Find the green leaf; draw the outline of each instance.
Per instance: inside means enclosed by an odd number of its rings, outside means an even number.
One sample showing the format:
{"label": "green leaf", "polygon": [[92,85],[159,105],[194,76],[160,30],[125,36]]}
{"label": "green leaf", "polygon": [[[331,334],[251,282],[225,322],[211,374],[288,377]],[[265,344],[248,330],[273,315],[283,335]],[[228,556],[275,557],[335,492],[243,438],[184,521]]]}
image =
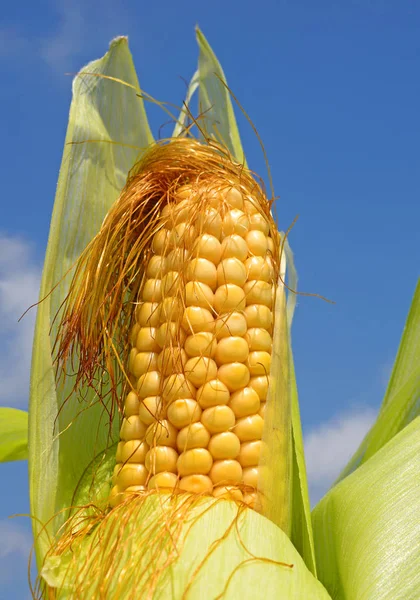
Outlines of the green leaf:
{"label": "green leaf", "polygon": [[0,462],[23,460],[27,459],[28,455],[28,412],[17,409],[0,407]]}
{"label": "green leaf", "polygon": [[291,513],[292,526],[291,533],[291,540],[305,561],[306,565],[314,575],[317,575],[313,534],[311,518],[311,512],[306,470],[303,439],[300,416],[297,388],[293,356],[290,348],[290,367],[292,438],[292,455],[293,459],[292,470],[291,493],[292,502]]}
{"label": "green leaf", "polygon": [[159,600],[227,599],[283,598],[289,600],[331,600],[329,595],[311,573],[285,533],[269,520],[249,509],[239,512],[234,502],[195,498],[192,505],[184,497],[153,495],[143,501],[138,499],[114,509],[99,525],[80,541],[73,540],[71,547],[66,553],[49,557],[41,574],[50,585],[62,589],[56,598],[95,598],[101,596],[124,599],[132,598],[134,589],[137,597]]}
{"label": "green leaf", "polygon": [[223,70],[215,54],[200,29],[196,26],[196,35],[200,53],[198,66],[199,80],[199,112],[201,116],[199,123],[203,122],[206,133],[211,136],[226,147],[239,163],[246,164],[243,150],[232,104],[231,97]]}
{"label": "green leaf", "polygon": [[359,448],[339,477],[339,481],[355,470],[359,465],[364,463],[386,444],[415,418],[420,414],[420,279],[414,295],[401,340],[400,345],[386,393],[377,419],[361,444]]}
{"label": "green leaf", "polygon": [[[66,517],[65,511],[52,519],[57,512],[72,505],[74,494],[85,471],[91,467],[93,457],[103,454],[118,433],[119,426],[118,419],[114,419],[114,429],[110,432],[101,407],[91,390],[83,399],[72,397],[65,403],[73,385],[70,377],[67,384],[56,387],[55,372],[52,355],[57,323],[54,319],[68,291],[74,265],[78,257],[99,229],[105,215],[124,185],[128,172],[140,154],[153,140],[147,120],[134,67],[126,38],[118,38],[112,42],[109,50],[104,57],[87,65],[73,82],[73,95],[63,156],[59,177],[42,280],[40,296],[43,300],[38,308],[33,351],[29,420],[29,472],[31,511],[38,519],[34,524],[38,565],[49,545],[48,535],[56,532]],[[91,485],[92,500],[99,493],[98,488]],[[40,536],[40,523],[49,523],[44,533]]]}
{"label": "green leaf", "polygon": [[318,575],[334,600],[388,600],[417,598],[420,587],[420,530],[418,526],[420,507],[420,417],[417,417],[364,464],[329,491],[313,511],[313,519]]}

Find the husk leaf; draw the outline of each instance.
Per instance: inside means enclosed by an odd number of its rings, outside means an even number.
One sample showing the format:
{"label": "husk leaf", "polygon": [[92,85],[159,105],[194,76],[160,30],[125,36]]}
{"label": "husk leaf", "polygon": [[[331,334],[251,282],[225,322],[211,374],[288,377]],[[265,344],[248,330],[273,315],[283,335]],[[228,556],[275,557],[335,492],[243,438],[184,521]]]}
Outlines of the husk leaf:
{"label": "husk leaf", "polygon": [[22,410],[4,407],[0,407],[0,462],[23,460],[27,459],[28,455],[28,413]]}
{"label": "husk leaf", "polygon": [[420,509],[420,417],[417,417],[360,467],[330,490],[313,511],[313,520],[318,576],[321,581],[335,600],[381,600],[412,599],[417,598],[420,587],[420,535],[418,524],[418,517]]}
{"label": "husk leaf", "polygon": [[[153,141],[142,102],[135,92],[140,89],[126,38],[118,38],[112,42],[109,50],[104,57],[87,65],[73,82],[73,97],[43,272],[34,340],[31,379],[29,419],[29,476],[31,513],[37,518],[33,522],[36,552],[39,566],[49,545],[49,536],[55,533],[66,517],[66,512],[56,513],[72,505],[79,482],[95,456],[101,456],[118,433],[117,418],[111,432],[103,416],[103,408],[90,390],[84,398],[73,397],[63,405],[71,387],[71,382],[57,387],[52,356],[56,322],[53,321],[68,291],[72,267],[82,251],[97,232],[107,211],[118,195],[125,182],[128,171],[142,150]],[[120,78],[135,88],[126,86],[101,76]],[[41,531],[39,523],[47,523],[46,529]],[[97,491],[94,485],[91,490],[93,497]]]}
{"label": "husk leaf", "polygon": [[152,495],[143,500],[138,497],[114,510],[90,535],[74,541],[71,549],[59,556],[49,556],[42,572],[46,581],[57,589],[58,599],[117,598],[123,600],[139,598],[159,600],[228,599],[259,599],[270,598],[330,600],[330,596],[310,572],[287,536],[269,520],[249,509],[238,512],[237,506],[229,500],[217,501],[200,498],[176,497]]}

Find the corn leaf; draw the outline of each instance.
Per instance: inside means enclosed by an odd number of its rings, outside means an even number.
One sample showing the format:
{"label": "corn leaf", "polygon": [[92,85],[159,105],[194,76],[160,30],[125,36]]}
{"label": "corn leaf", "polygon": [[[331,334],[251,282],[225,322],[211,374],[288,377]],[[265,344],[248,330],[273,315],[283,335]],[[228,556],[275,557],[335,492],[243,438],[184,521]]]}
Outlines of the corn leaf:
{"label": "corn leaf", "polygon": [[[29,419],[29,470],[31,511],[38,519],[34,524],[38,566],[48,546],[48,535],[55,533],[66,517],[65,511],[53,519],[57,512],[71,506],[84,474],[95,466],[92,458],[103,456],[118,430],[117,418],[114,422],[114,428],[109,432],[103,409],[92,392],[87,392],[83,398],[71,397],[65,402],[70,393],[72,383],[56,386],[52,342],[55,338],[56,324],[54,320],[68,291],[74,264],[82,251],[97,232],[107,211],[117,197],[124,184],[129,170],[142,150],[153,141],[147,120],[131,55],[125,38],[118,38],[112,42],[109,50],[104,57],[87,65],[73,82],[73,96],[43,272],[33,349]],[[99,491],[93,486],[84,491],[93,497]],[[49,523],[41,536],[39,523]],[[127,85],[108,78],[123,80]]]}
{"label": "corn leaf", "polygon": [[339,477],[339,481],[355,470],[360,465],[364,463],[386,444],[401,430],[420,414],[420,281],[419,279],[414,295],[391,376],[377,420],[362,442],[359,448]]}
{"label": "corn leaf", "polygon": [[23,460],[27,459],[28,455],[28,413],[22,410],[4,407],[0,407],[0,462]]}
{"label": "corn leaf", "polygon": [[420,587],[420,530],[418,526],[420,507],[420,417],[417,417],[354,472],[330,490],[313,511],[313,522],[316,550],[318,577],[335,600],[388,600],[417,598]]}
{"label": "corn leaf", "polygon": [[44,579],[52,586],[61,591],[55,596],[61,600],[73,598],[79,599],[103,597],[124,599],[133,598],[134,589],[138,598],[152,598],[156,600],[230,599],[283,598],[289,600],[331,600],[329,595],[308,569],[286,534],[267,519],[248,509],[238,514],[235,504],[229,501],[200,500],[184,511],[182,505],[186,498],[153,495],[144,502],[135,499],[131,504],[122,505],[110,513],[107,519],[80,541],[74,540],[70,550],[60,556],[50,556],[42,572]]}
{"label": "corn leaf", "polygon": [[232,104],[231,97],[223,70],[217,58],[201,30],[197,26],[196,35],[199,51],[199,62],[198,66],[199,82],[199,112],[201,116],[199,123],[203,121],[205,132],[227,147],[231,154],[240,163],[246,163]]}

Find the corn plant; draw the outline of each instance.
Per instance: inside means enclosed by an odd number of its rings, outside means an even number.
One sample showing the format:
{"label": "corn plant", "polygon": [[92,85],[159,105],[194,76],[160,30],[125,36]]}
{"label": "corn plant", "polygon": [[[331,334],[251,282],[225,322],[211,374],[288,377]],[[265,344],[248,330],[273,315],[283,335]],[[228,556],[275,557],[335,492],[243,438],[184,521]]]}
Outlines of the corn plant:
{"label": "corn plant", "polygon": [[[175,125],[171,139],[155,141],[148,124],[144,99],[125,37],[114,40],[104,57],[87,65],[74,79],[71,109],[43,273],[34,340],[29,412],[2,409],[0,456],[2,461],[28,458],[31,510],[38,575],[32,592],[35,598],[108,599],[278,598],[297,599],[414,599],[420,595],[420,533],[416,522],[420,507],[420,427],[418,402],[420,393],[420,286],[415,294],[389,384],[377,421],[333,487],[311,513],[308,494],[290,331],[296,295],[296,276],[286,234],[279,232],[272,215],[272,195],[247,166],[224,73],[203,34],[198,29],[199,61],[180,114],[172,115]],[[198,92],[199,118],[191,116],[191,97]]]}

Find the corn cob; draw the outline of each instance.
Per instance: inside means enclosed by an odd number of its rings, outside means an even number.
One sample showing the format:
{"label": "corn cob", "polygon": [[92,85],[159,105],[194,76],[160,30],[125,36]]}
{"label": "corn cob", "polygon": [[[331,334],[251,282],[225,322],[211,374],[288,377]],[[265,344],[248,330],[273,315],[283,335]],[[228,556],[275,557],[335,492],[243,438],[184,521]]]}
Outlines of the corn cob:
{"label": "corn cob", "polygon": [[141,493],[154,489],[176,490],[232,498],[256,507],[265,408],[271,363],[273,310],[278,273],[277,234],[266,200],[253,180],[238,177],[234,185],[222,172],[210,177],[197,176],[185,183],[179,175],[174,185],[168,189],[157,216],[158,227],[143,246],[144,268],[136,298],[128,361],[129,388],[124,401],[124,411],[109,502],[112,507],[122,501],[125,493]]}
{"label": "corn cob", "polygon": [[[251,172],[233,161],[230,155],[214,143],[202,144],[194,140],[179,139],[155,144],[131,171],[124,190],[106,217],[100,231],[79,260],[59,328],[57,360],[59,366],[76,357],[78,366],[74,389],[90,384],[106,407],[112,424],[116,405],[123,414],[109,503],[113,508],[129,493],[141,494],[160,489],[211,495],[218,498],[233,498],[257,509],[260,503],[261,460],[267,449],[262,439],[271,365],[274,305],[279,274],[279,236],[264,191]],[[105,399],[109,393],[115,401],[109,405]]]}

